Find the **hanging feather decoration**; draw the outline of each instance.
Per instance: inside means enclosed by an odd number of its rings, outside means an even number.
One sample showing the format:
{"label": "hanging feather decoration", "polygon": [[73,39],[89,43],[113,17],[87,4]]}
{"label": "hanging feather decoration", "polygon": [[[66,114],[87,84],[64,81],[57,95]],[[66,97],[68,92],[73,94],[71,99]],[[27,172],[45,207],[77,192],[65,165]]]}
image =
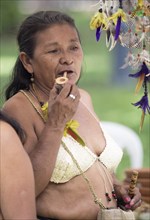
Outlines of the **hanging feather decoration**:
{"label": "hanging feather decoration", "polygon": [[108,26],[108,20],[106,14],[103,12],[102,7],[92,18],[90,22],[90,26],[91,30],[97,29],[96,30],[96,40],[99,41],[100,39],[102,29],[103,30],[107,30]]}
{"label": "hanging feather decoration", "polygon": [[142,115],[140,125],[141,130],[144,122],[145,114],[150,112],[148,97],[148,93],[147,88],[150,81],[150,72],[149,68],[150,64],[150,54],[149,50],[150,46],[150,2],[147,0],[130,0],[126,1],[120,0],[100,0],[95,6],[99,5],[99,10],[92,18],[90,23],[90,27],[92,30],[96,29],[96,40],[100,41],[102,31],[106,33],[106,46],[110,52],[119,42],[121,46],[128,48],[129,52],[125,58],[125,64],[120,68],[125,68],[129,66],[135,71],[138,71],[135,73],[129,74],[129,78],[130,77],[138,79],[138,81],[135,90],[136,95],[144,87],[144,94],[141,99],[137,102],[132,105],[136,106],[142,109]]}

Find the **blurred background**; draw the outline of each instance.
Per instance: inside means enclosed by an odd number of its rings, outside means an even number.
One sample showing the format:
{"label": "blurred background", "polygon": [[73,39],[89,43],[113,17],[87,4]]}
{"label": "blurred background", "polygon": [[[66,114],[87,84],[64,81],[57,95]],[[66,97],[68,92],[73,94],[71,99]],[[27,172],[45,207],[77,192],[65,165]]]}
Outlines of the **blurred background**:
{"label": "blurred background", "polygon": [[[0,0],[1,8],[1,26],[0,33],[1,39],[0,54],[1,66],[0,64],[1,72],[0,80],[1,94],[1,99],[0,106],[2,107],[4,100],[4,91],[10,77],[13,66],[18,55],[18,50],[16,42],[16,35],[18,27],[24,18],[33,13],[40,10],[61,10],[71,15],[75,20],[81,36],[81,39],[84,52],[84,59],[82,75],[79,86],[83,88],[89,92],[92,98],[94,107],[97,114],[101,121],[108,121],[120,123],[132,129],[137,133],[142,143],[144,158],[142,167],[149,167],[149,151],[150,141],[149,136],[150,132],[149,127],[149,116],[146,116],[142,132],[139,134],[139,127],[141,115],[141,110],[134,107],[131,103],[137,102],[142,97],[142,92],[135,96],[134,91],[136,83],[136,80],[128,77],[128,75],[132,70],[128,68],[123,70],[119,68],[124,64],[124,59],[127,53],[126,49],[118,45],[110,52],[107,50],[105,42],[105,33],[102,33],[101,40],[96,43],[95,36],[95,31],[90,30],[89,25],[91,18],[98,9],[98,6],[91,6],[99,1],[77,0],[31,0],[21,0],[17,1],[13,0]],[[128,154],[125,149],[123,159],[116,173],[121,180],[124,176],[124,170],[131,167],[131,161]],[[139,156],[134,151],[135,157]]]}

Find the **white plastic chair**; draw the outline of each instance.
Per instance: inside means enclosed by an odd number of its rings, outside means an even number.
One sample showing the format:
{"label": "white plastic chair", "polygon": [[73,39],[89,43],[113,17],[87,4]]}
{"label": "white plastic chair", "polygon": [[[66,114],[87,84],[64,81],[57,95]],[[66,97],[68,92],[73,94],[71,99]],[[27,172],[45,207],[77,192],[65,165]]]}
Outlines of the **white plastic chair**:
{"label": "white plastic chair", "polygon": [[131,168],[141,168],[143,165],[143,146],[141,141],[137,133],[130,128],[124,125],[114,122],[106,121],[102,121],[101,123],[103,127],[107,132],[115,141],[124,151],[126,149],[131,161]]}

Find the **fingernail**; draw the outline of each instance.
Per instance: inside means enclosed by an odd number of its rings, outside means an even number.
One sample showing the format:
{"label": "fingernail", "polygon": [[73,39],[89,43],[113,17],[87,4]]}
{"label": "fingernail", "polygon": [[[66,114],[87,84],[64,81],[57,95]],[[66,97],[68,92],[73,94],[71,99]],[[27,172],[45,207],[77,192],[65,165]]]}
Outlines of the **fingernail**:
{"label": "fingernail", "polygon": [[128,203],[130,202],[130,198],[129,197],[125,197],[124,200],[127,204]]}
{"label": "fingernail", "polygon": [[132,207],[128,204],[126,205],[125,206],[126,209],[130,209]]}
{"label": "fingernail", "polygon": [[134,201],[131,201],[130,204],[130,206],[134,205]]}

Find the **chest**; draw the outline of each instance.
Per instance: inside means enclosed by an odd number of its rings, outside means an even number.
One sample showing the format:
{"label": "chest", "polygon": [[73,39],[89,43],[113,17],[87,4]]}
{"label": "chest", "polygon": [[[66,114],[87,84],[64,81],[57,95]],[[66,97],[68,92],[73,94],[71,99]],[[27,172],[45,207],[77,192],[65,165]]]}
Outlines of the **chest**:
{"label": "chest", "polygon": [[79,123],[78,133],[82,138],[86,144],[94,153],[98,155],[102,152],[106,145],[106,141],[104,137],[104,135],[99,123],[95,118],[89,111],[86,107],[82,106],[80,106],[77,111],[73,118],[73,119],[78,121]]}
{"label": "chest", "polygon": [[[100,155],[101,151],[102,152],[106,145],[106,141],[102,130],[100,126],[99,121],[95,119],[95,118],[92,114],[84,105],[81,104],[80,103],[76,113],[75,114],[72,119],[75,120],[77,120],[79,122],[79,126],[77,130],[80,136],[84,141],[85,143],[95,154]],[[37,113],[34,117],[35,125],[35,133],[38,140],[39,138],[41,133],[45,125]]]}

